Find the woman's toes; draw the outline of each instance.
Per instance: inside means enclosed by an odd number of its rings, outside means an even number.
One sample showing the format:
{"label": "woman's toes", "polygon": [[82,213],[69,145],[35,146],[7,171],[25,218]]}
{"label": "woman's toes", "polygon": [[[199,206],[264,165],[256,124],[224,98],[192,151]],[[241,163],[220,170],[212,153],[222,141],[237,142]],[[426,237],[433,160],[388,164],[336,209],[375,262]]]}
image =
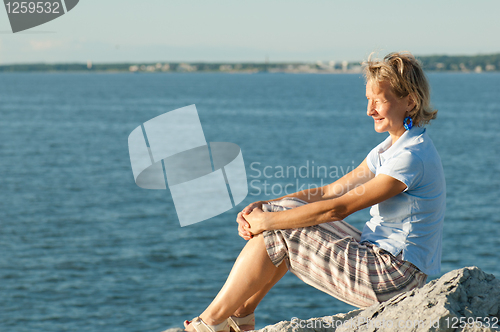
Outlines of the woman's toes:
{"label": "woman's toes", "polygon": [[185,331],[190,331],[193,329],[189,329],[190,325],[191,322],[187,320],[185,320],[184,323]]}

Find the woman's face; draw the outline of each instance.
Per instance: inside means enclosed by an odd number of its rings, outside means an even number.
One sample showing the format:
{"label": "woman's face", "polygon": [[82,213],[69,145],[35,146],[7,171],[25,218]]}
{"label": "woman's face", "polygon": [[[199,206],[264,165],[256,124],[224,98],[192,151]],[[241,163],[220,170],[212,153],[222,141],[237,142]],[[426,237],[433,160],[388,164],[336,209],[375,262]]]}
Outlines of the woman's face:
{"label": "woman's face", "polygon": [[374,127],[375,131],[380,133],[387,132],[393,137],[393,142],[405,132],[403,121],[409,111],[414,107],[413,103],[409,97],[400,98],[395,95],[389,83],[385,81],[377,83],[368,81],[366,85],[366,96],[368,100],[367,115],[372,117],[374,120]]}

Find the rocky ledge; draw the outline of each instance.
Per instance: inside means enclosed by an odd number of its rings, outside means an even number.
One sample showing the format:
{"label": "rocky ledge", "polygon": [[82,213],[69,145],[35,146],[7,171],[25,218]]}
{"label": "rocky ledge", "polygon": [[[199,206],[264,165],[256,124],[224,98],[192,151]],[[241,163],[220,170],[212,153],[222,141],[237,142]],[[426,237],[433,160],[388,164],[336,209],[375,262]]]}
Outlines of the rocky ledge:
{"label": "rocky ledge", "polygon": [[[447,273],[440,278],[430,282],[420,289],[403,293],[385,302],[363,309],[355,310],[348,313],[304,320],[296,319],[280,322],[257,331],[262,332],[335,332],[416,331],[500,331],[500,281],[490,274],[485,273],[477,267],[467,267]],[[177,332],[183,329],[170,329],[164,332]]]}

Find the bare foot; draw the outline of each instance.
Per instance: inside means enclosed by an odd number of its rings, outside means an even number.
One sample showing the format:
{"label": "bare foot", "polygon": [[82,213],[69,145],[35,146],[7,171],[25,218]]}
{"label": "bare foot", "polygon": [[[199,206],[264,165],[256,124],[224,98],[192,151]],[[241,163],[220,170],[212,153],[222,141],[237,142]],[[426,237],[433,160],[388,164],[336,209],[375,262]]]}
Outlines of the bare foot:
{"label": "bare foot", "polygon": [[184,331],[192,332],[196,332],[195,328],[192,325],[190,321],[186,320],[185,322],[184,320],[184,324],[185,330]]}

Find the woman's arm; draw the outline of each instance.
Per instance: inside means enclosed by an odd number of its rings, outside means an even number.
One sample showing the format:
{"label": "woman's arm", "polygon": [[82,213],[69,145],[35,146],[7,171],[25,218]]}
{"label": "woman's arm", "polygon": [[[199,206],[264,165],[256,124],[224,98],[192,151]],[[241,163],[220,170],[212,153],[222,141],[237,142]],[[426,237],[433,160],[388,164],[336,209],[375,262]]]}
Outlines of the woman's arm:
{"label": "woman's arm", "polygon": [[269,201],[275,201],[280,200],[286,197],[295,197],[310,203],[340,197],[354,188],[365,183],[376,176],[370,171],[370,170],[365,159],[357,168],[345,175],[343,177],[332,183],[319,188],[313,188],[306,190],[304,190],[271,200]]}
{"label": "woman's arm", "polygon": [[[310,203],[336,198],[340,197],[351,190],[367,182],[375,176],[370,170],[365,159],[358,167],[333,183],[319,188],[313,188],[301,191],[268,201],[277,201],[287,197],[295,197]],[[236,220],[238,224],[238,231],[240,236],[247,240],[252,239],[252,234],[248,230],[250,226],[243,216],[249,214],[256,209],[261,211],[262,207],[267,201],[258,201],[248,205],[238,214]]]}
{"label": "woman's arm", "polygon": [[254,209],[250,214],[242,216],[251,226],[246,230],[254,235],[267,230],[285,229],[305,227],[327,222],[340,220],[357,211],[381,202],[390,198],[400,193],[406,189],[406,185],[400,181],[385,174],[381,174],[368,181],[352,189],[342,196],[324,200],[318,201],[289,210],[270,213],[266,213],[259,209]]}

